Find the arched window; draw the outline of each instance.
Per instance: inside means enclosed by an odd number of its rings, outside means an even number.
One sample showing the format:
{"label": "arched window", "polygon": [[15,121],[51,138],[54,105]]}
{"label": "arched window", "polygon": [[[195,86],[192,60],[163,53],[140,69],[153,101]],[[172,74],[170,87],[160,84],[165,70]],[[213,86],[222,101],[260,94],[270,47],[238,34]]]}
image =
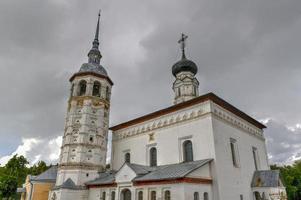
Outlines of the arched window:
{"label": "arched window", "polygon": [[129,153],[125,153],[125,162],[131,163],[130,162],[130,153],[128,152]]}
{"label": "arched window", "polygon": [[157,166],[157,149],[154,147],[153,146],[150,150],[150,166]]}
{"label": "arched window", "polygon": [[101,84],[97,81],[95,81],[93,85],[93,89],[92,94],[94,96],[100,97],[100,92]]}
{"label": "arched window", "polygon": [[254,191],[255,199],[256,200],[261,200],[261,198],[260,193],[256,191],[255,193]]}
{"label": "arched window", "polygon": [[106,90],[106,100],[109,100],[110,93],[109,88],[107,85]]}
{"label": "arched window", "polygon": [[156,191],[151,191],[151,200],[156,200]]}
{"label": "arched window", "polygon": [[80,80],[79,87],[79,96],[81,96],[85,95],[86,91],[86,82],[87,81],[83,80],[81,82]]}
{"label": "arched window", "polygon": [[193,197],[194,195],[194,200],[199,200],[199,193],[198,192],[194,192],[194,193]]}
{"label": "arched window", "polygon": [[171,199],[171,195],[169,190],[166,190],[164,193],[164,200],[170,200]]}
{"label": "arched window", "polygon": [[128,189],[124,189],[123,191],[122,189],[121,195],[121,199],[124,200],[131,200],[131,191]]}
{"label": "arched window", "polygon": [[203,195],[204,200],[209,200],[209,196],[207,192],[206,191]]}
{"label": "arched window", "polygon": [[138,193],[138,200],[143,200],[143,193],[144,192],[140,191]]}
{"label": "arched window", "polygon": [[103,192],[102,195],[102,200],[105,200],[106,198],[106,192]]}
{"label": "arched window", "polygon": [[193,161],[193,153],[192,142],[190,140],[186,140],[183,144],[183,160],[184,162],[188,162]]}
{"label": "arched window", "polygon": [[115,191],[112,191],[111,196],[111,200],[115,200]]}

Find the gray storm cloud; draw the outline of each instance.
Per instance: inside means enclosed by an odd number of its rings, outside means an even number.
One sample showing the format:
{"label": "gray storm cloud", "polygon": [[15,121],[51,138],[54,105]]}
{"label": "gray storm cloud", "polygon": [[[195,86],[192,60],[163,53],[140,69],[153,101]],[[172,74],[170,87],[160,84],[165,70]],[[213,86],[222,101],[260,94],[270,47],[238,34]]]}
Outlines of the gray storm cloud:
{"label": "gray storm cloud", "polygon": [[[115,84],[113,90],[111,116],[111,125],[171,105],[173,96],[171,66],[181,57],[177,41],[182,31],[189,36],[187,47],[187,56],[196,62],[199,68],[198,76],[201,93],[212,91],[239,108],[258,119],[271,118],[283,123],[276,128],[267,129],[268,137],[276,141],[284,140],[297,146],[301,142],[284,136],[285,125],[292,126],[301,122],[301,90],[300,69],[301,0],[243,0],[233,0],[143,1],[139,0],[119,1],[95,1],[61,1],[39,0],[17,1],[4,0],[0,2],[0,89],[1,93],[0,104],[0,135],[5,145],[5,139],[12,136],[20,138],[15,147],[21,143],[21,138],[36,138],[46,140],[62,135],[69,88],[68,78],[79,69],[80,65],[84,63],[93,38],[98,8],[102,8],[101,29],[101,49],[103,56],[102,62]],[[293,148],[286,151],[275,144],[268,144],[268,151],[273,155],[272,162],[287,162],[286,158],[297,150]],[[0,156],[3,149],[7,147],[1,145]]]}

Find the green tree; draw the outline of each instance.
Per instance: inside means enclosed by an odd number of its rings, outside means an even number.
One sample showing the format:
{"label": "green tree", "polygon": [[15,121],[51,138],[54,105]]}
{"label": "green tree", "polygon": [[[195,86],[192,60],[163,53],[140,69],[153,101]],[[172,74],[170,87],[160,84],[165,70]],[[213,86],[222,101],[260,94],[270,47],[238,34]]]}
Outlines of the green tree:
{"label": "green tree", "polygon": [[9,160],[5,166],[5,173],[10,176],[16,177],[18,184],[18,186],[22,186],[22,185],[24,182],[28,172],[28,170],[27,166],[29,163],[25,157],[21,155],[22,156],[19,156],[16,154]]}
{"label": "green tree", "polygon": [[29,174],[34,175],[38,175],[47,170],[47,168],[48,170],[50,166],[46,166],[48,165],[43,161],[39,161],[37,164],[36,166],[36,164],[29,168],[28,173]]}
{"label": "green tree", "polygon": [[286,188],[288,200],[300,200],[301,198],[301,160],[297,161],[292,165],[290,166],[281,166],[273,165],[272,164],[271,169],[276,169],[280,170],[281,177]]}
{"label": "green tree", "polygon": [[7,175],[3,175],[3,173],[0,177],[0,199],[6,199],[15,198],[16,196],[17,184],[18,186],[17,178],[13,176]]}

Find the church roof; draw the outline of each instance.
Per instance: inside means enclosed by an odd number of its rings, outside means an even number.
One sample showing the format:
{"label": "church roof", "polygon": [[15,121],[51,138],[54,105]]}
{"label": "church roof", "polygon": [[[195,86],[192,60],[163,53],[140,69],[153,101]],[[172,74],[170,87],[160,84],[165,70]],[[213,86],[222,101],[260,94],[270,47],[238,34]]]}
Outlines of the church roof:
{"label": "church roof", "polygon": [[85,186],[80,186],[76,185],[72,179],[70,178],[68,178],[62,185],[56,186],[53,188],[53,190],[62,189],[78,190],[82,190],[85,189]]}
{"label": "church roof", "polygon": [[259,171],[255,171],[253,177],[251,185],[251,187],[276,187],[283,186],[280,177],[280,171],[278,170],[263,170]]}
{"label": "church roof", "polygon": [[171,113],[191,106],[210,100],[220,106],[236,115],[250,123],[260,129],[266,128],[266,126],[261,123],[248,115],[235,107],[229,103],[219,97],[213,93],[208,93],[206,94],[187,101],[169,107],[143,116],[114,126],[109,128],[111,129],[110,130],[114,131],[128,127],[137,124],[141,123],[145,121],[153,119],[157,117]]}
{"label": "church roof", "polygon": [[109,171],[111,172],[107,172],[101,173],[100,172],[99,177],[94,180],[87,182],[86,185],[101,185],[114,184],[115,180],[115,176],[116,172],[114,171]]}
{"label": "church roof", "polygon": [[191,172],[199,168],[212,161],[212,159],[206,159],[202,160],[194,161],[190,162],[186,162],[175,164],[165,165],[156,167],[156,169],[147,174],[143,176],[138,177],[133,181],[149,181],[166,180],[180,178],[184,177]]}
{"label": "church roof", "polygon": [[[136,183],[150,181],[172,180],[176,179],[183,178],[190,173],[195,170],[205,165],[212,161],[212,159],[205,159],[196,161],[188,162],[173,164],[159,166],[153,167],[142,165],[131,163],[125,163],[125,165],[129,166],[137,175],[132,181]],[[106,185],[112,185],[116,184],[115,179],[117,172],[108,172],[100,173],[98,178],[92,181],[87,182],[86,185],[89,186],[97,185],[101,186]]]}
{"label": "church roof", "polygon": [[37,176],[32,177],[31,179],[32,181],[47,182],[54,182],[56,181],[57,173],[57,165],[50,167],[49,169]]}

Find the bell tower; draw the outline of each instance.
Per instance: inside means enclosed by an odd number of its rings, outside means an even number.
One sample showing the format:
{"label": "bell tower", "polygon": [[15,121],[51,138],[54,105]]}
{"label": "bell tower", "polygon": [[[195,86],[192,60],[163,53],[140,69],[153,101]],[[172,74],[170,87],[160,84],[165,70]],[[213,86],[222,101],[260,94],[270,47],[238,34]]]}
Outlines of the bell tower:
{"label": "bell tower", "polygon": [[95,36],[92,45],[92,47],[88,54],[88,62],[83,64],[78,72],[70,78],[71,88],[66,117],[63,141],[61,149],[57,179],[55,187],[50,195],[55,195],[56,199],[83,199],[87,191],[85,187],[85,183],[98,177],[98,173],[106,169],[106,159],[108,135],[110,101],[111,91],[113,84],[104,67],[100,65],[101,55],[99,48],[99,27],[100,15],[99,13],[97,23]]}
{"label": "bell tower", "polygon": [[187,59],[185,53],[185,47],[186,39],[189,37],[183,34],[182,33],[181,38],[178,42],[181,46],[182,56],[181,60],[176,63],[172,66],[172,72],[176,79],[175,80],[173,84],[173,90],[175,95],[174,100],[174,104],[176,104],[184,102],[199,96],[199,90],[198,92],[199,83],[196,77],[195,76],[198,70],[197,65],[192,61]]}

